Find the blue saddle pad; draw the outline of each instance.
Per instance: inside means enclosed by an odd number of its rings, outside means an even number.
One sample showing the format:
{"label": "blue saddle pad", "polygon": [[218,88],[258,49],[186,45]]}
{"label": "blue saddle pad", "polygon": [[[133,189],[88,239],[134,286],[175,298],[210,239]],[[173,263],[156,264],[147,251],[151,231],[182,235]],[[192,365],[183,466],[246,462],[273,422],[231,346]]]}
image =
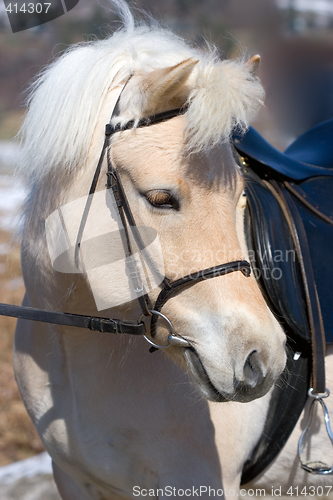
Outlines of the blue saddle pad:
{"label": "blue saddle pad", "polygon": [[270,175],[277,174],[298,181],[304,180],[319,175],[333,176],[333,119],[330,119],[312,128],[300,137],[282,153],[268,143],[254,128],[250,127],[247,133],[242,136],[235,134],[233,137],[234,144],[238,151],[252,161],[260,164],[263,172],[266,171]]}

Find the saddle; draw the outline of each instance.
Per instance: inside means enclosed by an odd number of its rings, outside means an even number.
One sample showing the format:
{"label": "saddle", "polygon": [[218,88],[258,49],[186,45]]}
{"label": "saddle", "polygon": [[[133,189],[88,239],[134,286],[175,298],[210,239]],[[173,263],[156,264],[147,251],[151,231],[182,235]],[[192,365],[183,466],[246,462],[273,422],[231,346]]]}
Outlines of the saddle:
{"label": "saddle", "polygon": [[304,134],[282,153],[271,146],[251,127],[245,136],[234,136],[233,141],[236,150],[241,159],[241,167],[245,178],[247,202],[245,213],[245,229],[250,261],[255,276],[269,306],[281,323],[286,333],[288,354],[287,369],[280,383],[274,388],[263,436],[243,470],[242,484],[249,482],[266,468],[282,449],[293,429],[304,407],[310,387],[315,387],[314,392],[322,393],[326,391],[324,360],[326,344],[333,344],[333,316],[331,312],[331,282],[330,275],[333,246],[333,119],[316,126]]}

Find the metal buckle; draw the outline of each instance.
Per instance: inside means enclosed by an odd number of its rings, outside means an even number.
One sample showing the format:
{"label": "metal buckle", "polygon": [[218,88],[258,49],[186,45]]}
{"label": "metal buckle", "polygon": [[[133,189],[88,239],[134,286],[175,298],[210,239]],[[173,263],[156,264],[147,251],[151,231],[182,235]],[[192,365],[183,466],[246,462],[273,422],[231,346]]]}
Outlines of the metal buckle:
{"label": "metal buckle", "polygon": [[309,397],[313,398],[310,408],[308,421],[302,433],[298,443],[298,454],[301,465],[303,469],[312,474],[321,475],[328,475],[333,473],[333,466],[331,467],[323,462],[319,461],[313,461],[305,460],[305,451],[306,443],[313,419],[315,406],[317,402],[322,406],[324,417],[326,430],[331,443],[333,446],[333,435],[330,424],[330,420],[328,410],[323,399],[329,397],[330,393],[329,389],[326,389],[326,392],[322,394],[314,393],[311,387],[308,392]]}
{"label": "metal buckle", "polygon": [[124,333],[122,331],[121,324],[119,320],[114,320],[116,319],[109,318],[108,322],[109,321],[113,323],[115,327],[115,331],[114,334],[116,335]]}
{"label": "metal buckle", "polygon": [[144,288],[144,285],[142,281],[141,283],[141,288],[134,288],[134,290],[136,293],[140,293],[143,292]]}

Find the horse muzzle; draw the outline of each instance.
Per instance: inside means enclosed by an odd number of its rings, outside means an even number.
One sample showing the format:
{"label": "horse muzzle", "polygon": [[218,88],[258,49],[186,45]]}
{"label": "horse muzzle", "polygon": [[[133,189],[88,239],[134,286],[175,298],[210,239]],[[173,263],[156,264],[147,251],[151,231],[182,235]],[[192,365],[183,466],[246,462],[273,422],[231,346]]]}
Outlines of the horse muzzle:
{"label": "horse muzzle", "polygon": [[232,390],[225,391],[216,387],[209,376],[196,350],[192,347],[183,350],[183,354],[190,372],[196,383],[198,388],[205,398],[211,401],[218,402],[223,402],[232,401],[246,403],[263,396],[270,390],[275,381],[276,376],[269,372],[261,361],[257,351],[253,351],[247,356],[243,365],[243,374],[238,379],[234,372],[232,384]]}

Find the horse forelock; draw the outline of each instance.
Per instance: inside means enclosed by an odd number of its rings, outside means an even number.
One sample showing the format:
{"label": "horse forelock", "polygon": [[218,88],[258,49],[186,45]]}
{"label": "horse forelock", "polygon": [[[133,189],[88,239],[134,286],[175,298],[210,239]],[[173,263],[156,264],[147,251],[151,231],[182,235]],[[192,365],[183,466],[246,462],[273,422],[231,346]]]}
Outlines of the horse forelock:
{"label": "horse forelock", "polygon": [[[131,74],[148,73],[156,69],[171,66],[190,58],[195,58],[199,60],[191,77],[191,87],[187,99],[188,109],[186,113],[187,125],[187,148],[197,151],[213,146],[222,139],[226,141],[235,127],[246,128],[250,120],[262,103],[263,91],[259,82],[251,73],[244,59],[236,61],[220,60],[214,47],[208,45],[205,51],[193,47],[176,35],[155,25],[151,26],[142,24],[135,27],[127,26],[106,39],[75,45],[41,73],[31,86],[27,113],[21,132],[23,153],[19,173],[28,177],[33,182],[54,169],[73,170],[86,162],[100,112],[106,97],[110,90],[121,87]],[[139,117],[141,109],[135,112]]]}

